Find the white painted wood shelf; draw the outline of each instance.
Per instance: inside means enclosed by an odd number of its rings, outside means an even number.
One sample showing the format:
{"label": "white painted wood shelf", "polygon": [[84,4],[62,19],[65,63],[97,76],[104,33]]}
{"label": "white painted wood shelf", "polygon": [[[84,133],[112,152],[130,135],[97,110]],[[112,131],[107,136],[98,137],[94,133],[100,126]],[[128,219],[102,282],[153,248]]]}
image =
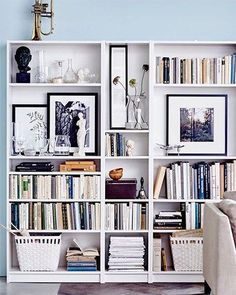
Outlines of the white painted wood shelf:
{"label": "white painted wood shelf", "polygon": [[[236,160],[236,143],[235,139],[236,125],[235,113],[236,105],[236,84],[156,84],[156,56],[214,57],[223,56],[234,53],[236,49],[236,42],[226,41],[221,42],[195,41],[174,42],[166,41],[46,41],[37,42],[20,40],[18,41],[9,41],[7,45],[7,100],[6,104],[7,124],[7,147],[6,151],[7,163],[6,171],[8,176],[15,175],[101,175],[101,193],[99,199],[83,199],[79,200],[67,199],[38,200],[20,199],[14,200],[9,198],[9,177],[7,177],[7,225],[10,221],[10,207],[12,203],[32,203],[36,202],[49,203],[61,202],[65,203],[82,202],[98,202],[101,206],[101,230],[57,230],[29,231],[33,233],[62,233],[62,249],[60,255],[60,264],[57,272],[21,272],[18,267],[14,242],[14,237],[7,232],[7,278],[8,282],[139,282],[151,283],[156,282],[203,282],[202,272],[177,272],[173,271],[161,272],[153,272],[153,237],[159,235],[167,240],[169,235],[176,230],[157,230],[153,229],[154,216],[161,210],[177,210],[180,204],[185,202],[196,203],[211,203],[219,200],[197,200],[191,199],[171,200],[165,199],[165,189],[161,194],[161,198],[153,200],[153,188],[157,167],[179,161],[187,161],[194,163],[201,161],[227,161]],[[36,156],[28,157],[19,155],[15,156],[11,155],[11,138],[12,104],[47,104],[47,92],[98,92],[98,113],[99,117],[98,132],[98,154],[84,157],[62,156]],[[199,155],[195,156],[173,155],[166,156],[158,149],[156,143],[166,143],[166,94],[173,94],[189,93],[193,94],[202,93],[216,94],[220,92],[228,94],[229,111],[228,116],[228,151],[227,156],[210,155],[211,156]],[[111,129],[110,125],[109,66],[109,48],[110,44],[128,44],[128,79],[136,78],[139,83],[142,72],[142,64],[149,64],[149,70],[144,82],[144,87],[148,100],[148,130]],[[33,56],[38,50],[43,49],[46,53],[49,64],[55,62],[55,60],[73,58],[73,66],[77,68],[84,66],[85,61],[87,67],[98,74],[98,83],[64,83],[60,84],[46,83],[35,83],[33,73],[37,65],[33,58],[30,65],[32,69],[32,83],[22,84],[15,83],[15,75],[18,70],[14,57],[16,49],[22,45],[29,46]],[[142,272],[125,272],[107,271],[109,237],[114,236],[143,236],[146,248],[145,263],[146,270]],[[148,205],[148,222],[146,230],[105,230],[106,214],[105,207],[107,203],[121,203],[123,202],[140,203]],[[106,199],[105,182],[110,170],[121,166],[124,170],[124,178],[136,178],[138,191],[140,186],[140,178],[144,176],[144,184],[148,199],[144,200],[132,199]],[[83,247],[97,246],[100,253],[100,259],[99,272],[67,272],[65,266],[65,251],[71,244],[74,237],[79,238]],[[14,172],[15,166],[22,161],[50,161],[57,165],[67,160],[96,160],[98,172],[69,172],[65,173],[57,171],[47,172]],[[135,157],[107,157],[105,153],[106,133],[122,133],[126,139],[131,139],[135,141]],[[168,266],[173,267],[170,261]]]}

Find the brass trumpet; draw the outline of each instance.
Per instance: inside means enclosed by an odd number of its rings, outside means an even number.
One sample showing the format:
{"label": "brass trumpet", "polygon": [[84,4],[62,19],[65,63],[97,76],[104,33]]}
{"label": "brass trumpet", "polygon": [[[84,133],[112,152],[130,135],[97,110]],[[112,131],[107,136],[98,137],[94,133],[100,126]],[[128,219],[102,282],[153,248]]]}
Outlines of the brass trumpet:
{"label": "brass trumpet", "polygon": [[[54,29],[54,21],[53,23],[54,17],[54,5],[53,0],[51,0],[50,7],[50,11],[47,11],[49,4],[45,3],[42,3],[42,0],[35,0],[35,5],[34,3],[32,13],[34,13],[34,25],[32,37],[32,40],[38,41],[42,39],[41,36],[41,34],[45,35],[49,35],[53,33]],[[41,27],[42,17],[50,18],[51,20],[51,27],[49,32],[47,33],[45,33],[43,32]]]}

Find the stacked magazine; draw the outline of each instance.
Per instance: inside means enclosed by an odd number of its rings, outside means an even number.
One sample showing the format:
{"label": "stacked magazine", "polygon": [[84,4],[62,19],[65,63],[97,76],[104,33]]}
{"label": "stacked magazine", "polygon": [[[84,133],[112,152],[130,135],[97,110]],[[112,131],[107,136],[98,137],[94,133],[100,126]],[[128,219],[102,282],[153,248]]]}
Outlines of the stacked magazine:
{"label": "stacked magazine", "polygon": [[143,237],[111,237],[110,242],[108,268],[109,271],[144,271],[144,260],[145,248],[144,241]]}

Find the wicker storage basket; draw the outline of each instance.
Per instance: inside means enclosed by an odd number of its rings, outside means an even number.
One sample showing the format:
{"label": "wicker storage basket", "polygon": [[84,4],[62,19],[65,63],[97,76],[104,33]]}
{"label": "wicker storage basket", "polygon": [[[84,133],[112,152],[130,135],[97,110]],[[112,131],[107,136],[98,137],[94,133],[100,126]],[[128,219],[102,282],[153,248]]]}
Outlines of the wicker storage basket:
{"label": "wicker storage basket", "polygon": [[202,237],[198,238],[193,238],[189,237],[181,238],[175,237],[177,238],[170,237],[170,240],[172,252],[175,271],[202,271],[203,269],[203,239]]}
{"label": "wicker storage basket", "polygon": [[29,236],[31,237],[23,236],[15,236],[15,240],[18,259],[19,265],[21,271],[56,271],[58,267],[59,261],[60,250],[61,242],[61,236]]}

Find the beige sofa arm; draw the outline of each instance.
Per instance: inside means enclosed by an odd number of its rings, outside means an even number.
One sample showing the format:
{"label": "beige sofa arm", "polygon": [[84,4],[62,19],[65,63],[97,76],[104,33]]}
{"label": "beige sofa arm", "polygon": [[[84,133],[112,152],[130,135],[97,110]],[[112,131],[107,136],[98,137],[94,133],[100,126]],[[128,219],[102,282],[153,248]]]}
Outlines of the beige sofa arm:
{"label": "beige sofa arm", "polygon": [[236,295],[236,253],[235,246],[231,229],[228,217],[219,210],[216,205],[212,204],[206,204],[204,211],[204,227],[203,234],[204,232],[203,253],[203,274],[205,279],[212,290],[214,295]]}

